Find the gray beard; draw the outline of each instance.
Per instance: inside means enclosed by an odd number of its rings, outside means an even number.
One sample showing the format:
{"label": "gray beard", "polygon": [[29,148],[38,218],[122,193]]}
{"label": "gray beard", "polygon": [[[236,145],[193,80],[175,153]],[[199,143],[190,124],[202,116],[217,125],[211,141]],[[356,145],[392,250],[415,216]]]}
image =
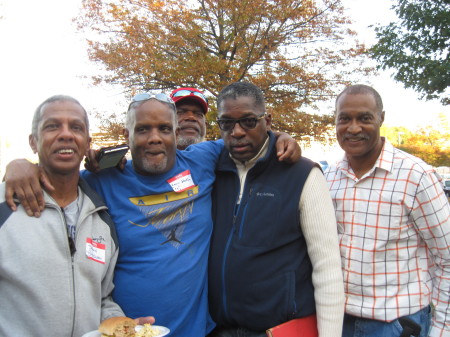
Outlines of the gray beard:
{"label": "gray beard", "polygon": [[200,136],[192,137],[188,137],[178,136],[177,139],[177,147],[180,149],[184,149],[190,145],[196,144],[201,142],[205,139],[199,135]]}
{"label": "gray beard", "polygon": [[146,159],[141,159],[139,165],[142,171],[150,175],[152,175],[164,173],[167,171],[167,162],[168,160],[167,155],[161,162],[157,163],[153,163]]}

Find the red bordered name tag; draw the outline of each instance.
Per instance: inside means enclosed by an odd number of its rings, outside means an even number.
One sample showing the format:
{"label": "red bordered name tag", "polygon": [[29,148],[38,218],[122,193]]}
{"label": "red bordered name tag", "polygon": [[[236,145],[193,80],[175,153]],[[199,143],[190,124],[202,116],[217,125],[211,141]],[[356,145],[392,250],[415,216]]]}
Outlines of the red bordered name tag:
{"label": "red bordered name tag", "polygon": [[92,238],[87,238],[86,241],[86,254],[87,258],[100,263],[105,264],[106,258],[106,245],[101,243],[98,243],[92,240]]}
{"label": "red bordered name tag", "polygon": [[187,170],[179,174],[168,180],[167,181],[175,192],[181,192],[193,187],[194,187],[194,183],[191,175],[189,170]]}

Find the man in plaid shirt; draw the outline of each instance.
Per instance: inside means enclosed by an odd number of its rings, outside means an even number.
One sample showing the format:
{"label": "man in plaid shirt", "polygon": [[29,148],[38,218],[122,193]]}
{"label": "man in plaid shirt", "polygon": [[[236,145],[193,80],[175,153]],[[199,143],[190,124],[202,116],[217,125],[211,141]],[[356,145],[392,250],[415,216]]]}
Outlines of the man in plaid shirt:
{"label": "man in plaid shirt", "polygon": [[440,183],[432,167],[415,157],[395,148],[384,137],[380,137],[380,128],[384,120],[384,114],[381,97],[371,86],[355,85],[346,88],[336,99],[336,132],[338,141],[345,154],[344,158],[325,172],[336,211],[346,298],[343,337],[414,336],[450,336],[450,208]]}

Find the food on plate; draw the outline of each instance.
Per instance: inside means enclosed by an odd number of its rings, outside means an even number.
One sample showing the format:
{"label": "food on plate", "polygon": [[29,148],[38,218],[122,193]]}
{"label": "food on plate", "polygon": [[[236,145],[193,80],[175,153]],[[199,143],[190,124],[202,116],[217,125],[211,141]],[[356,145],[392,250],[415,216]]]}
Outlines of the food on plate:
{"label": "food on plate", "polygon": [[150,324],[144,324],[142,328],[136,333],[135,337],[152,337],[157,336],[160,334],[160,330],[158,328],[150,326],[152,325]]}
{"label": "food on plate", "polygon": [[127,317],[117,316],[119,317],[114,317],[104,320],[99,326],[98,330],[102,335],[102,337],[135,337],[135,332],[136,322],[132,319]]}

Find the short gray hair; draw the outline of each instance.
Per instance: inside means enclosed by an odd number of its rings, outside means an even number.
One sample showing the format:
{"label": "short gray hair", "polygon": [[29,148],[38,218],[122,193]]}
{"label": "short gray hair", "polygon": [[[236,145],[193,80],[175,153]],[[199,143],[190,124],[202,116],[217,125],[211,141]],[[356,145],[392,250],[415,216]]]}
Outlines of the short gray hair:
{"label": "short gray hair", "polygon": [[[145,101],[132,102],[129,106],[126,116],[125,127],[128,131],[130,140],[134,139],[134,129],[136,122],[136,111],[139,106],[148,101],[148,100],[143,100]],[[156,100],[159,102],[164,104],[169,107],[172,112],[173,118],[174,129],[176,129],[178,124],[178,121],[176,115],[176,108],[175,104],[171,104],[163,101],[161,101],[153,97],[149,99],[150,100]]]}
{"label": "short gray hair", "polygon": [[371,95],[375,98],[376,108],[379,110],[377,111],[381,116],[381,114],[383,110],[383,104],[382,99],[379,93],[372,87],[367,85],[361,84],[355,84],[357,85],[352,85],[345,88],[337,97],[335,103],[335,107],[337,111],[337,105],[338,101],[342,95],[346,94],[353,95],[362,94]]}
{"label": "short gray hair", "polygon": [[89,133],[89,123],[88,116],[86,111],[79,101],[72,97],[67,95],[55,95],[48,98],[39,105],[36,109],[33,116],[31,133],[34,138],[38,139],[38,126],[42,118],[42,112],[45,105],[51,103],[59,101],[63,102],[66,101],[73,102],[81,107],[84,114],[87,130]]}

